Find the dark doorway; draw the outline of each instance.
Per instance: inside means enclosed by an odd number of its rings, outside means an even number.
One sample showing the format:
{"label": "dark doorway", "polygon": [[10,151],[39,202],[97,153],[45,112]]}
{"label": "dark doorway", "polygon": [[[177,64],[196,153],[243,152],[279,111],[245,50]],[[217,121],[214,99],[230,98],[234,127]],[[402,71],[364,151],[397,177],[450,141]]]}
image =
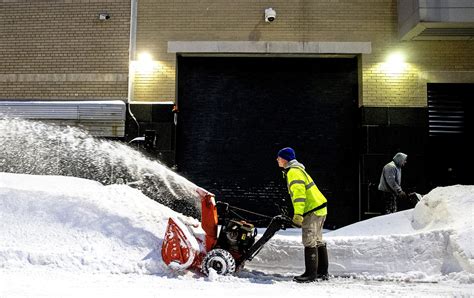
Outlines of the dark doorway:
{"label": "dark doorway", "polygon": [[288,204],[288,195],[285,182],[276,162],[277,151],[283,147],[290,146],[295,149],[298,160],[304,164],[318,186],[328,199],[330,214],[327,219],[327,227],[339,227],[358,220],[358,155],[357,132],[358,122],[357,105],[358,91],[357,58],[320,58],[178,57],[178,100],[179,116],[177,132],[177,164],[179,173],[198,185],[216,194],[217,199],[260,213],[271,215],[278,213],[275,203],[282,205]]}
{"label": "dark doorway", "polygon": [[431,83],[427,85],[428,97],[429,139],[427,150],[428,162],[427,168],[428,178],[431,188],[456,184],[474,184],[474,176],[472,172],[474,165],[474,146],[472,145],[474,136],[474,102],[473,98],[474,90],[474,84],[449,84]]}

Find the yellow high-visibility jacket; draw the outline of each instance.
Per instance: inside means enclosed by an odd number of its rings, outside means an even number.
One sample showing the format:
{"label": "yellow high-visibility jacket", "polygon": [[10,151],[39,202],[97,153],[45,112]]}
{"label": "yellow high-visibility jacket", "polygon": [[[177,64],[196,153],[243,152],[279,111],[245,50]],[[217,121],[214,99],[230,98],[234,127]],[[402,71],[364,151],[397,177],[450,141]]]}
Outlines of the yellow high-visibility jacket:
{"label": "yellow high-visibility jacket", "polygon": [[[288,170],[286,173],[286,177],[289,194],[290,194],[294,210],[294,214],[298,214],[302,215],[327,202],[327,200],[315,184],[311,177],[305,170],[304,166],[295,160],[288,163]],[[327,207],[325,207],[314,212],[318,216],[323,216],[327,215]]]}

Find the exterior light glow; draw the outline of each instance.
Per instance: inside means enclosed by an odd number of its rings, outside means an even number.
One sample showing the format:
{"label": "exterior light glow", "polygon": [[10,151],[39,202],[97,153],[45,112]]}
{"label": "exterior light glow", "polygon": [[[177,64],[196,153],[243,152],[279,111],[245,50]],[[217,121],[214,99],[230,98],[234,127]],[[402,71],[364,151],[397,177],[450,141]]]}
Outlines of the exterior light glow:
{"label": "exterior light glow", "polygon": [[142,53],[138,55],[138,61],[141,62],[151,62],[152,60],[152,58],[150,54],[148,53]]}
{"label": "exterior light glow", "polygon": [[138,60],[136,61],[132,61],[131,65],[133,68],[135,72],[142,74],[152,74],[156,67],[157,69],[158,63],[155,61],[153,61],[152,56],[148,53],[142,53],[138,55]]}
{"label": "exterior light glow", "polygon": [[388,56],[386,61],[382,66],[385,73],[390,74],[398,74],[403,73],[406,67],[405,58],[403,54],[399,53],[394,53]]}

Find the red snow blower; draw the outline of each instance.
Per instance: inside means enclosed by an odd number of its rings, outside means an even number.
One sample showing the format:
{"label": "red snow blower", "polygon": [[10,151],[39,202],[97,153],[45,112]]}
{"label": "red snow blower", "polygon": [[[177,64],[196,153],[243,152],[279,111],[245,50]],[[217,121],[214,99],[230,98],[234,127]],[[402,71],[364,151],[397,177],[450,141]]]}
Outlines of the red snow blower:
{"label": "red snow blower", "polygon": [[[201,199],[201,226],[192,225],[176,218],[169,218],[167,227],[162,246],[161,252],[163,261],[171,268],[175,270],[198,269],[208,276],[211,268],[220,275],[232,274],[237,270],[242,269],[246,260],[251,261],[259,252],[265,243],[269,241],[277,231],[293,226],[291,219],[284,214],[271,217],[255,213],[231,206],[223,202],[216,202],[213,194],[201,189],[196,189]],[[233,216],[235,210],[242,211],[270,218],[270,223],[265,232],[256,242],[257,230],[255,226],[239,216]]]}

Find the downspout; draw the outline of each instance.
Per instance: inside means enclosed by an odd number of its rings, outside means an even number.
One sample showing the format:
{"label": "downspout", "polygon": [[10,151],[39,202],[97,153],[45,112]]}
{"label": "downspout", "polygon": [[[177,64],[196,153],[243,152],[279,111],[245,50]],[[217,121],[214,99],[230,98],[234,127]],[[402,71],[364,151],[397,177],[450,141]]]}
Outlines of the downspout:
{"label": "downspout", "polygon": [[130,30],[129,51],[129,64],[128,87],[128,111],[130,115],[134,120],[137,125],[137,133],[140,137],[140,126],[136,118],[133,114],[131,110],[131,102],[133,101],[134,91],[134,85],[135,75],[134,68],[131,63],[136,60],[136,42],[137,20],[137,12],[138,0],[131,0]]}

